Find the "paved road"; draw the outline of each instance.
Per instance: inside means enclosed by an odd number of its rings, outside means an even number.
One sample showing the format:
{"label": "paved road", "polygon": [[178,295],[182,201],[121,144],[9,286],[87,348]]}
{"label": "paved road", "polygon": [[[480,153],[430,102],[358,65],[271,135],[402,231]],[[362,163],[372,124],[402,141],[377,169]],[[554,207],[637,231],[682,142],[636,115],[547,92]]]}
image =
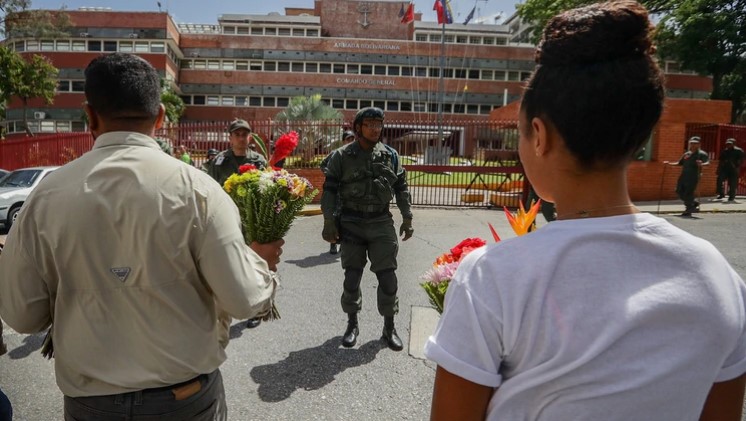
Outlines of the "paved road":
{"label": "paved road", "polygon": [[[374,302],[376,283],[372,273],[366,272],[363,281],[364,307],[361,317],[361,335],[358,345],[352,349],[343,349],[339,345],[346,320],[339,307],[341,272],[338,257],[327,254],[328,246],[320,240],[322,220],[318,215],[299,219],[289,233],[280,273],[283,279],[282,289],[278,294],[278,305],[283,319],[263,324],[255,330],[245,330],[238,321],[231,330],[233,340],[228,348],[229,360],[222,366],[231,420],[368,420],[397,419],[424,420],[428,417],[434,370],[434,364],[411,356],[407,351],[393,352],[385,348],[379,340],[383,321],[376,311]],[[490,221],[504,238],[512,235],[502,212],[493,210],[415,209],[415,237],[401,245],[399,270],[401,309],[398,319],[398,330],[406,344],[423,327],[410,324],[412,307],[427,307],[427,298],[418,285],[417,277],[427,269],[434,258],[468,235],[491,239],[486,223]],[[27,336],[6,330],[5,337],[11,351],[0,359],[0,387],[8,394],[14,405],[17,420],[60,420],[61,396],[54,382],[53,365],[38,354],[42,335]],[[738,234],[746,224],[746,213],[734,214],[704,214],[696,218],[665,217],[676,225],[712,241],[726,256],[742,276],[746,278],[746,250]],[[418,354],[420,349],[410,349],[413,354]]]}

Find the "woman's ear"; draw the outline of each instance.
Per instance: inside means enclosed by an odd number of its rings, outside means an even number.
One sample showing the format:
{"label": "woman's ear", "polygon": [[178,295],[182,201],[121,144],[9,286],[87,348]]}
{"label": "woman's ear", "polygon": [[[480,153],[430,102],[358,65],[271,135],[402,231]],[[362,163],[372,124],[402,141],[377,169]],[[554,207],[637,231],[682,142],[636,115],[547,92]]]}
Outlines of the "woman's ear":
{"label": "woman's ear", "polygon": [[551,142],[552,140],[549,125],[539,117],[534,117],[531,121],[531,126],[534,133],[532,140],[532,147],[537,157],[546,155],[552,148]]}

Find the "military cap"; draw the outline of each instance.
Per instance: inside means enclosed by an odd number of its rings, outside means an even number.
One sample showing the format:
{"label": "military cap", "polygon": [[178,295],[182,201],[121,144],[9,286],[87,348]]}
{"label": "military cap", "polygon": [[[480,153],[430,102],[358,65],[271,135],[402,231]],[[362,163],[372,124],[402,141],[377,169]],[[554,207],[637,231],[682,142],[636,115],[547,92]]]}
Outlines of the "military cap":
{"label": "military cap", "polygon": [[242,128],[247,130],[251,133],[251,127],[248,122],[242,119],[236,119],[231,122],[228,129],[228,132],[231,133],[234,131]]}

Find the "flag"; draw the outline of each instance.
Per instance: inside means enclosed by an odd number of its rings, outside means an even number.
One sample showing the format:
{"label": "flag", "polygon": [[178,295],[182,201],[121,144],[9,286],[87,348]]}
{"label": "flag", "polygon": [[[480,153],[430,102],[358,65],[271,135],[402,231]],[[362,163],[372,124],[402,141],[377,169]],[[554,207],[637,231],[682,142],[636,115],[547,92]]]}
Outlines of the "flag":
{"label": "flag", "polygon": [[468,24],[470,20],[474,17],[476,6],[474,6],[470,13],[467,16],[463,24],[466,25]]}
{"label": "flag", "polygon": [[450,1],[446,0],[436,0],[433,9],[437,14],[439,24],[446,23],[450,24],[453,23],[452,15],[452,11],[450,5]]}
{"label": "flag", "polygon": [[405,14],[405,10],[404,3],[402,3],[401,8],[398,15],[401,18],[403,18]]}
{"label": "flag", "polygon": [[410,2],[401,20],[401,23],[406,24],[410,23],[410,22],[414,21],[414,6],[413,2]]}

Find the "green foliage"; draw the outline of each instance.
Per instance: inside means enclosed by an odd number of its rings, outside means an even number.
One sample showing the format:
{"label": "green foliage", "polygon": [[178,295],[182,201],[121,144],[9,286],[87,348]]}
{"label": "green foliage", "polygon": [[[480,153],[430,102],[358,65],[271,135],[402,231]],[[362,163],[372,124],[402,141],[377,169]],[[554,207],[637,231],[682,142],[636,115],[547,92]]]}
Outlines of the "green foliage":
{"label": "green foliage", "polygon": [[0,0],[0,32],[12,37],[55,38],[64,37],[69,35],[72,25],[69,15],[62,9],[57,11],[39,10],[27,10],[31,5],[31,0]]}
{"label": "green foliage", "polygon": [[0,80],[0,102],[5,105],[9,99],[15,96],[21,99],[23,104],[24,125],[28,126],[26,112],[28,100],[34,98],[41,98],[48,104],[52,103],[55,95],[58,71],[45,56],[33,55],[30,60],[26,60],[14,51],[4,46],[0,46],[0,74],[4,75]]}
{"label": "green foliage", "polygon": [[161,103],[164,103],[166,117],[167,117],[169,122],[174,123],[178,123],[182,115],[184,114],[186,107],[182,98],[170,89],[166,88],[161,94]]}
{"label": "green foliage", "polygon": [[283,133],[295,131],[299,134],[299,141],[296,150],[302,157],[304,162],[312,162],[317,149],[329,149],[331,145],[339,141],[340,135],[338,126],[329,123],[343,118],[342,113],[323,102],[320,94],[308,97],[302,96],[291,98],[288,107],[275,116],[276,122],[285,123],[285,129],[280,133],[275,134],[276,139]]}
{"label": "green foliage", "polygon": [[[723,99],[732,101],[733,105],[732,122],[746,111],[746,29],[746,0],[642,0],[641,3],[660,19],[657,28],[656,40],[662,58],[678,61],[682,68],[713,77],[713,86],[712,99]],[[559,12],[596,2],[592,0],[527,0],[524,4],[518,6],[518,12],[522,19],[534,25],[532,36],[533,41],[538,41],[542,30],[548,20]]]}

